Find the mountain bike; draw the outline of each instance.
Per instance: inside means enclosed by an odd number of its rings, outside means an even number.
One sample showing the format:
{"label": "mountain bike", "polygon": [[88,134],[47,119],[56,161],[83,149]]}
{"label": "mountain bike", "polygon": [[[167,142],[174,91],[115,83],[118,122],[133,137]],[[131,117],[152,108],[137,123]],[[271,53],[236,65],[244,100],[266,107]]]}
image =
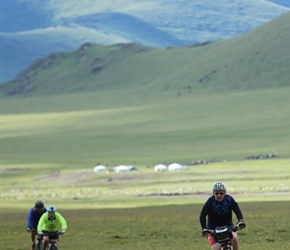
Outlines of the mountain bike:
{"label": "mountain bike", "polygon": [[221,244],[221,250],[233,250],[231,239],[233,238],[232,232],[236,232],[238,230],[242,230],[238,227],[236,226],[233,228],[229,228],[228,226],[224,226],[222,227],[217,227],[213,230],[209,229],[207,231],[208,233],[207,238],[210,234],[211,235],[215,238],[217,243]]}
{"label": "mountain bike", "polygon": [[42,248],[43,242],[42,240],[44,236],[48,236],[49,238],[49,243],[46,249],[44,250],[58,250],[57,242],[58,236],[64,234],[64,232],[60,231],[55,231],[53,232],[40,232],[39,234],[41,237],[42,238],[38,240],[38,244],[36,246],[36,250],[41,250]]}

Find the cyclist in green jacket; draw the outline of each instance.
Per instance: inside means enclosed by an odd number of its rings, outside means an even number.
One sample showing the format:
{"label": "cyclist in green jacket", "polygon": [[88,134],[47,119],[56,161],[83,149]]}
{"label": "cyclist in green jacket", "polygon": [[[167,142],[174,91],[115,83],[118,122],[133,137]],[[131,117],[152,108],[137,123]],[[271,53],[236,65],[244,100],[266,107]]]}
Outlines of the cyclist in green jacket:
{"label": "cyclist in green jacket", "polygon": [[61,232],[61,234],[65,233],[65,232],[67,228],[67,223],[63,216],[60,213],[56,212],[56,208],[52,206],[51,206],[47,208],[47,212],[42,215],[39,221],[37,229],[40,234],[43,234],[43,249],[46,249],[49,242],[49,239],[55,239],[57,243],[58,241],[58,234],[47,236],[46,233],[55,233],[59,231]]}

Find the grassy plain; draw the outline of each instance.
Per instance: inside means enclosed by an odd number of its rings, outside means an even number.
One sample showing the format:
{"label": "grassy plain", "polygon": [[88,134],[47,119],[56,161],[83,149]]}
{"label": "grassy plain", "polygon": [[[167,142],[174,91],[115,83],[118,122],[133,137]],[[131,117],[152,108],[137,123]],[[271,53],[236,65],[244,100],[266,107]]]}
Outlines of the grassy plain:
{"label": "grassy plain", "polygon": [[112,99],[113,93],[107,96],[102,93],[96,93],[72,95],[49,96],[30,98],[3,99],[1,103],[1,117],[2,167],[27,164],[51,165],[51,168],[93,168],[98,162],[111,167],[115,165],[126,164],[140,166],[150,166],[161,163],[168,164],[174,162],[187,163],[198,160],[217,161],[230,160],[242,160],[251,155],[277,154],[282,157],[289,158],[290,152],[289,87],[269,90],[211,93],[201,93],[180,98],[152,97],[136,100],[134,96],[128,96],[124,93],[116,92],[116,99]]}
{"label": "grassy plain", "polygon": [[66,217],[69,227],[66,234],[61,239],[62,249],[82,250],[80,249],[122,250],[145,249],[168,250],[209,249],[207,241],[200,236],[200,229],[198,218],[202,204],[210,194],[209,190],[212,182],[218,179],[224,180],[228,186],[228,192],[234,196],[239,203],[244,214],[248,227],[239,233],[240,237],[241,249],[249,250],[253,249],[267,250],[278,249],[289,250],[290,246],[288,239],[290,218],[290,204],[289,159],[262,160],[227,162],[191,166],[188,171],[169,173],[155,173],[152,168],[143,167],[140,171],[125,174],[84,172],[80,169],[67,169],[57,172],[44,166],[34,166],[29,165],[4,171],[1,176],[1,249],[20,250],[29,249],[29,238],[25,230],[25,226],[28,209],[36,199],[42,198],[47,205],[56,205],[61,213]]}
{"label": "grassy plain", "polygon": [[[82,250],[86,249],[95,250],[147,250],[151,249],[158,250],[178,250],[201,249],[209,249],[206,239],[201,237],[200,229],[198,218],[201,207],[198,203],[197,204],[183,205],[154,206],[138,208],[116,209],[86,209],[70,210],[70,205],[59,211],[66,217],[69,226],[66,234],[62,237],[60,242],[62,249]],[[239,233],[240,245],[240,249],[249,250],[268,250],[279,249],[290,250],[289,235],[289,225],[290,221],[289,210],[289,201],[279,202],[253,202],[239,203],[242,209],[247,223],[247,228]],[[25,230],[25,223],[27,211],[23,209],[15,210],[1,209],[1,241],[0,245],[1,249],[14,250],[25,250],[29,248],[29,237]]]}
{"label": "grassy plain", "polygon": [[[6,99],[1,99],[1,248],[19,250],[26,249],[29,243],[25,228],[27,211],[36,199],[43,199],[47,205],[55,205],[67,218],[70,228],[61,241],[63,248],[115,250],[148,249],[208,249],[207,242],[201,238],[197,217],[202,204],[209,194],[209,189],[214,181],[222,180],[227,183],[230,193],[236,197],[244,211],[248,229],[240,233],[242,249],[290,249],[287,237],[289,221],[289,162],[290,158],[289,88],[268,90],[210,93],[201,93],[180,98],[152,97],[143,100],[118,92],[115,99],[110,99],[112,95],[93,93],[87,94]],[[189,170],[177,173],[154,173],[154,164],[177,162],[188,164],[198,160],[207,160],[208,164],[190,166]],[[110,167],[121,164],[135,165],[140,171],[127,174],[93,174],[92,169],[98,162]],[[246,156],[276,154],[277,158],[265,160],[245,160]]]}
{"label": "grassy plain", "polygon": [[[61,239],[62,249],[79,249],[123,250],[140,249],[171,250],[208,249],[208,243],[200,235],[198,216],[202,204],[208,196],[212,183],[217,180],[224,180],[229,188],[229,193],[233,194],[243,209],[248,228],[240,233],[241,249],[252,250],[290,249],[288,238],[289,213],[290,209],[289,157],[289,88],[282,89],[215,93],[201,93],[181,98],[173,98],[166,101],[152,97],[137,101],[119,92],[114,99],[102,94],[93,93],[89,94],[7,99],[2,99],[1,135],[1,249],[22,250],[29,248],[29,240],[25,228],[27,211],[36,199],[43,199],[47,205],[56,205],[69,222],[68,233]],[[176,173],[154,173],[154,164],[177,162],[188,163],[198,160],[207,160],[208,164],[190,166],[189,170]],[[93,168],[98,162],[110,167],[120,164],[131,164],[138,167],[139,171],[126,174],[93,174]],[[277,154],[278,158],[263,160],[244,160],[248,155]]]}
{"label": "grassy plain", "polygon": [[79,250],[83,249],[120,250],[140,249],[171,250],[208,249],[208,242],[200,236],[198,217],[202,204],[208,196],[210,187],[213,181],[221,179],[227,183],[229,192],[236,198],[242,208],[248,228],[240,233],[241,249],[271,250],[277,248],[285,250],[290,249],[288,238],[290,218],[290,204],[289,159],[278,159],[212,163],[204,165],[191,166],[188,171],[169,173],[155,173],[152,168],[144,167],[137,172],[123,174],[111,173],[93,173],[91,169],[84,173],[81,168],[75,169],[66,168],[58,172],[58,168],[51,169],[51,165],[16,165],[12,168],[1,169],[1,249],[20,250],[29,249],[29,238],[25,230],[25,226],[28,209],[36,199],[43,199],[47,205],[55,205],[68,221],[69,227],[67,234],[61,238],[62,249]]}

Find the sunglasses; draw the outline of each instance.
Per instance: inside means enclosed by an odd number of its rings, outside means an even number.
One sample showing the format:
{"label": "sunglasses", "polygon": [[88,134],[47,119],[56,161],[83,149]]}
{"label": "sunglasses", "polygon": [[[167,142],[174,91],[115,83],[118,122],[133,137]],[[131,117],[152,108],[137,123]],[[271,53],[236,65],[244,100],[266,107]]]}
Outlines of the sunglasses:
{"label": "sunglasses", "polygon": [[224,195],[226,193],[222,192],[216,192],[213,194],[218,195]]}

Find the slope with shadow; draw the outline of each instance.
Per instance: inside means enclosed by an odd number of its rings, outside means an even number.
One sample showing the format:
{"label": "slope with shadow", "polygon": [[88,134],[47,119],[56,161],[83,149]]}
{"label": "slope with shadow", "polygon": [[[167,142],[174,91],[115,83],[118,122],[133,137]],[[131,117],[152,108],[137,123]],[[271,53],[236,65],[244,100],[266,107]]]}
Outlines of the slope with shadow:
{"label": "slope with shadow", "polygon": [[[183,42],[175,38],[171,35],[163,31],[158,29],[151,25],[135,17],[131,16],[127,14],[114,12],[107,12],[103,13],[99,13],[81,17],[68,21],[68,25],[71,25],[71,23],[77,24],[77,25],[94,29],[99,30],[103,32],[118,35],[125,38],[134,43],[139,43],[147,46],[160,48],[174,45],[179,46],[184,45]],[[91,42],[97,43],[98,41],[92,41]]]}
{"label": "slope with shadow", "polygon": [[24,71],[12,82],[5,84],[2,88],[4,95],[12,96],[17,95],[44,95],[66,93],[76,93],[98,91],[127,90],[128,95],[133,94],[138,96],[167,94],[180,96],[202,91],[218,91],[244,89],[275,88],[289,86],[290,75],[289,71],[290,61],[290,12],[260,27],[236,38],[213,43],[178,48],[156,49],[136,44],[127,43],[109,46],[101,46],[88,43],[82,46],[76,51],[68,53],[56,53],[37,61]]}
{"label": "slope with shadow", "polygon": [[[123,42],[134,42],[153,47],[181,46],[183,42],[176,39],[171,35],[148,24],[137,18],[121,13],[107,13],[102,13],[81,17],[65,22],[60,26],[44,28],[39,28],[29,31],[0,33],[2,47],[5,48],[2,52],[2,61],[4,62],[1,68],[1,83],[14,78],[20,71],[24,69],[36,59],[46,56],[52,51],[55,52],[63,51],[64,52],[74,50],[81,44],[88,42],[105,45]],[[33,19],[35,23],[42,22],[37,19]],[[18,58],[17,62],[14,58]]]}

